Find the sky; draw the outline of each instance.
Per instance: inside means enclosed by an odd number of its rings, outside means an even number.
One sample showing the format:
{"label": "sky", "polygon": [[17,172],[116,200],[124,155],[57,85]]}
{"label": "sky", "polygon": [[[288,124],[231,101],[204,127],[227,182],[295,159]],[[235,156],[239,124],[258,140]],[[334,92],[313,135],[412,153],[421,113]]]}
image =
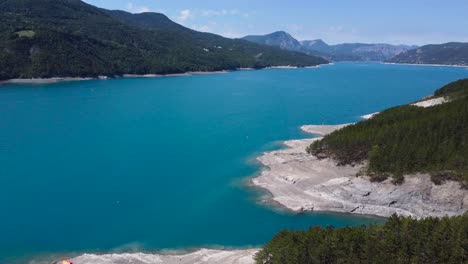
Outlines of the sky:
{"label": "sky", "polygon": [[256,35],[261,35],[281,30],[286,31],[299,40],[321,39],[330,44],[335,44],[349,42],[404,44],[418,45],[443,43],[453,41],[468,42],[468,0],[352,0],[238,0],[234,1],[210,0],[85,0],[90,4],[109,9],[118,9],[134,13],[147,12],[157,12],[165,14],[172,20],[185,26],[199,31],[215,33],[230,38],[236,38],[251,34]]}

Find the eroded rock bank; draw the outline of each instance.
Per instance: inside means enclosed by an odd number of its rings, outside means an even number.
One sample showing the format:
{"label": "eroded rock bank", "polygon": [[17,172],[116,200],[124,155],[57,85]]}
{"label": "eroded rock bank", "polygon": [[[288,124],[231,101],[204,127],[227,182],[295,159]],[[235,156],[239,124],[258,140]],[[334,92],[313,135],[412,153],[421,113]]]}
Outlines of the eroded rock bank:
{"label": "eroded rock bank", "polygon": [[[389,180],[379,183],[373,183],[366,177],[355,177],[364,165],[354,166],[337,166],[333,160],[327,159],[320,160],[305,151],[306,147],[319,138],[310,139],[285,141],[285,144],[288,148],[266,153],[257,159],[268,168],[262,172],[260,176],[252,180],[253,184],[270,191],[272,200],[294,211],[327,211],[373,215],[387,217],[395,213],[405,216],[410,216],[419,218],[431,216],[441,217],[459,215],[468,211],[468,191],[461,189],[458,182],[448,181],[441,185],[435,185],[430,179],[429,175],[408,175],[402,185],[395,185]],[[323,136],[345,126],[346,125],[330,126],[316,126],[312,125],[300,127],[306,132]]]}
{"label": "eroded rock bank", "polygon": [[258,249],[234,250],[224,250],[202,249],[191,253],[180,255],[151,254],[137,253],[111,254],[100,255],[86,254],[79,256],[71,260],[75,264],[157,264],[162,263],[167,264],[216,264],[220,263],[227,264],[254,264],[254,256],[258,251]]}

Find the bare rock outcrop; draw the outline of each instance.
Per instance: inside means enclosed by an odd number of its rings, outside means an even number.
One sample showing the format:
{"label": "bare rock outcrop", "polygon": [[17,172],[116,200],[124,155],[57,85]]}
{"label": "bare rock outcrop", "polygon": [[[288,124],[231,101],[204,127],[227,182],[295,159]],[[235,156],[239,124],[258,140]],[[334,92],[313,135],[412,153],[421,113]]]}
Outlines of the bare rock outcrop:
{"label": "bare rock outcrop", "polygon": [[[269,191],[274,201],[294,211],[327,211],[373,215],[387,217],[395,213],[401,215],[419,218],[431,216],[438,217],[460,215],[468,211],[468,191],[462,188],[458,182],[448,181],[441,185],[436,185],[430,180],[430,176],[421,174],[406,176],[403,184],[395,185],[389,180],[382,182],[371,182],[368,177],[356,177],[364,165],[350,166],[337,166],[333,160],[327,159],[318,159],[311,155],[307,154],[305,150],[315,139],[293,140],[284,142],[288,148],[266,153],[257,159],[267,168],[259,177],[252,179],[253,184]],[[315,134],[325,135],[343,127],[347,125],[339,125],[337,126],[302,126],[303,131]]]}

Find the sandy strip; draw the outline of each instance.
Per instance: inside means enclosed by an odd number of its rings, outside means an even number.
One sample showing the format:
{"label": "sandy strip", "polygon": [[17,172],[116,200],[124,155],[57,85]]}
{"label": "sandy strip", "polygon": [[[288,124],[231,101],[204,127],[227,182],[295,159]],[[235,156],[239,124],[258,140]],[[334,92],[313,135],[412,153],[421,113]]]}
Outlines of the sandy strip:
{"label": "sandy strip", "polygon": [[171,74],[146,74],[142,75],[134,74],[125,74],[121,76],[124,78],[154,78],[173,77],[179,77],[197,75],[202,75],[221,74],[225,74],[230,72],[228,71],[216,71],[208,72],[198,71],[194,71],[192,72],[181,73]]}
{"label": "sandy strip", "polygon": [[450,100],[448,100],[443,97],[439,97],[437,98],[422,101],[412,104],[414,106],[424,107],[425,108],[433,106],[442,104],[447,102]]}
{"label": "sandy strip", "polygon": [[147,254],[141,253],[109,254],[102,255],[86,254],[70,259],[75,264],[160,264],[217,264],[221,263],[226,264],[254,264],[254,256],[258,251],[258,249],[236,250],[224,250],[202,249],[191,253],[180,255]]}
{"label": "sandy strip", "polygon": [[[411,104],[411,105],[425,108],[433,106],[438,105],[449,102],[449,100],[443,97],[437,97],[439,98],[435,98],[421,101]],[[372,118],[376,115],[380,113],[378,112],[374,112],[376,113],[373,113],[361,116],[362,119],[368,120]],[[431,94],[430,98],[432,96]]]}
{"label": "sandy strip", "polygon": [[300,67],[288,65],[283,65],[285,66],[272,66],[264,68],[266,69],[296,69]]}
{"label": "sandy strip", "polygon": [[166,75],[158,74],[145,74],[141,75],[137,74],[124,74],[123,73],[122,78],[153,78],[172,77],[177,77],[186,76],[190,76],[190,74],[186,73],[179,73],[177,74],[164,74]]}
{"label": "sandy strip", "polygon": [[[407,176],[405,181],[402,185],[396,186],[389,180],[379,183],[371,183],[367,177],[355,177],[365,164],[353,166],[337,166],[333,160],[327,159],[319,160],[305,151],[306,147],[319,138],[314,139],[291,140],[284,143],[288,148],[265,153],[258,159],[266,168],[259,177],[252,179],[253,184],[267,190],[272,194],[270,200],[296,212],[309,211],[328,211],[381,216],[388,217],[395,213],[400,215],[411,216],[419,218],[430,216],[460,215],[468,211],[468,191],[461,189],[459,183],[450,181],[438,186],[432,183],[429,175],[415,175]],[[302,126],[304,131],[314,134],[326,135],[347,125],[335,126],[312,126]]]}
{"label": "sandy strip", "polygon": [[223,71],[219,71],[205,72],[201,71],[187,72],[187,74],[192,75],[203,75],[220,74],[225,74],[230,72],[231,71],[224,70]]}
{"label": "sandy strip", "polygon": [[367,120],[372,118],[376,115],[380,113],[378,112],[374,112],[376,113],[373,113],[361,116],[361,118]]}
{"label": "sandy strip", "polygon": [[350,124],[330,125],[305,125],[301,127],[301,130],[307,133],[313,134],[315,135],[324,136],[342,128],[352,124],[353,123],[348,123]]}

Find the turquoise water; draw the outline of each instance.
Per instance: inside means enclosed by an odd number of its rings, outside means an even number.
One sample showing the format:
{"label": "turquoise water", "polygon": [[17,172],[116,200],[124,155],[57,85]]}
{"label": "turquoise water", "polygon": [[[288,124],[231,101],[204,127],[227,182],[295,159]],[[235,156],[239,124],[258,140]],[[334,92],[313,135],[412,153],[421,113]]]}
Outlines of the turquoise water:
{"label": "turquoise water", "polygon": [[334,124],[357,121],[360,115],[411,102],[429,94],[447,82],[468,76],[467,68],[405,66],[370,63],[340,63],[316,69],[289,69],[233,72],[228,74],[152,79],[123,79],[37,85],[9,85],[0,87],[0,260],[19,261],[39,255],[70,253],[146,250],[211,246],[245,247],[262,245],[282,228],[305,228],[312,225],[332,225],[336,226],[366,224],[379,221],[370,217],[320,213],[296,215],[259,204],[259,192],[244,186],[247,179],[260,171],[253,158],[263,151],[279,148],[282,140],[305,137],[297,128],[304,124]]}

